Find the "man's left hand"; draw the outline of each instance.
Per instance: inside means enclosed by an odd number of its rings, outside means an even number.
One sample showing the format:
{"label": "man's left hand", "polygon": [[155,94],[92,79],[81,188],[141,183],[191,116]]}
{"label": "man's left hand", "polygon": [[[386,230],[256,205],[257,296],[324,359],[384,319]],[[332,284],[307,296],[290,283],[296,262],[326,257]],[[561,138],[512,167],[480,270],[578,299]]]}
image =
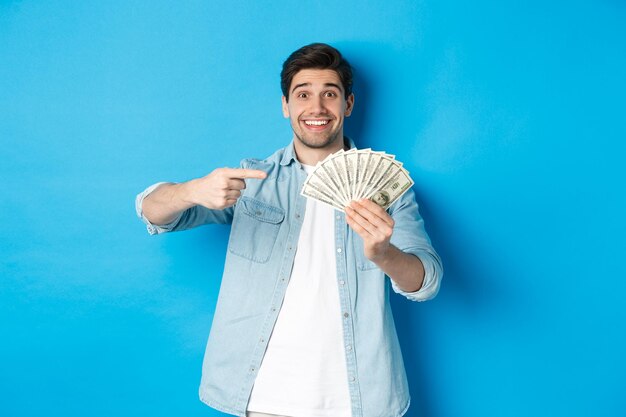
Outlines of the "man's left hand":
{"label": "man's left hand", "polygon": [[393,231],[394,225],[394,221],[390,215],[377,204],[367,199],[362,199],[358,201],[353,201],[345,208],[347,224],[363,239],[364,245],[364,253],[367,258],[375,263],[383,260],[390,248],[390,241]]}

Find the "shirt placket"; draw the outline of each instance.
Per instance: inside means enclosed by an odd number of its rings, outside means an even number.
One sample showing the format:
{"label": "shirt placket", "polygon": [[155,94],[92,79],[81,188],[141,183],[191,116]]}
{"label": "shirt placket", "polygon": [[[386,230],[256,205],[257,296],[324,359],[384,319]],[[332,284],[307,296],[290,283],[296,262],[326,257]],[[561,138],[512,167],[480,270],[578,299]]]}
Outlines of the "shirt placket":
{"label": "shirt placket", "polygon": [[354,328],[352,304],[350,298],[346,258],[346,239],[347,227],[345,219],[345,214],[336,212],[335,217],[335,246],[337,263],[337,276],[339,292],[343,333],[343,340],[346,359],[347,373],[352,412],[352,417],[362,417],[362,407],[358,374],[356,363],[356,356],[354,342]]}

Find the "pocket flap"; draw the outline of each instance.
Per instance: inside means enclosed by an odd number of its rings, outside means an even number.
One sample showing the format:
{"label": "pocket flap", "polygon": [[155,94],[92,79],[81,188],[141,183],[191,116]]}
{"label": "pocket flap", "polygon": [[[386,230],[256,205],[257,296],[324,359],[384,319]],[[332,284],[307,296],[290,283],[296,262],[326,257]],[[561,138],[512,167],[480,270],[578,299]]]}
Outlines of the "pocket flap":
{"label": "pocket flap", "polygon": [[284,210],[280,208],[272,206],[260,201],[244,196],[239,201],[242,210],[251,217],[264,222],[275,224],[281,223],[284,218]]}

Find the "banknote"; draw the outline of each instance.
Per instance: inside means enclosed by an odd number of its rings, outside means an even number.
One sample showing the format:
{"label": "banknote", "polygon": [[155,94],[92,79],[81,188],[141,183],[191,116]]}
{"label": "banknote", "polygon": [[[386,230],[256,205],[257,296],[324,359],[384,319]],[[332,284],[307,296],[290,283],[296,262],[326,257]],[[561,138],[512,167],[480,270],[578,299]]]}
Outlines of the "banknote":
{"label": "banknote", "polygon": [[330,155],[318,163],[305,180],[301,193],[305,197],[314,199],[341,211],[352,201],[366,198],[375,202],[386,210],[414,184],[409,173],[404,167],[402,163],[396,160],[394,155],[368,149],[351,149],[347,151],[341,150]]}
{"label": "banknote", "polygon": [[370,194],[366,198],[370,199],[376,203],[384,209],[388,208],[403,194],[414,184],[408,173],[404,168],[400,167],[385,183]]}

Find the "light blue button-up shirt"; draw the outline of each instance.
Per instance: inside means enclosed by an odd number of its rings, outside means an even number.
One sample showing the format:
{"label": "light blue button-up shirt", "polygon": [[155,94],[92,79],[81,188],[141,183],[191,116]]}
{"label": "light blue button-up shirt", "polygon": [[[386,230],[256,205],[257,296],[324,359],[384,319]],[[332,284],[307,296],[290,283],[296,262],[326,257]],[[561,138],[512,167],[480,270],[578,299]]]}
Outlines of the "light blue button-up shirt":
{"label": "light blue button-up shirt", "polygon": [[[245,416],[248,401],[288,285],[306,203],[300,193],[306,174],[296,157],[292,144],[264,160],[247,159],[242,161],[241,167],[266,171],[267,179],[247,181],[247,187],[235,206],[222,210],[212,210],[199,206],[188,209],[168,225],[152,225],[142,213],[142,200],[161,183],[153,185],[137,196],[136,209],[151,234],[183,230],[210,223],[232,224],[223,277],[204,359],[202,377],[199,391],[200,399],[211,407],[233,415]],[[413,191],[409,190],[388,209],[395,222],[391,243],[403,251],[418,256],[424,265],[425,277],[421,290],[411,293],[404,292],[364,255],[362,239],[347,224],[343,212],[335,211],[335,244],[337,257],[337,278],[343,327],[343,337],[353,417],[400,417],[408,410],[410,399],[405,370],[389,301],[390,289],[414,301],[424,301],[436,296],[442,275],[441,261],[431,245],[416,203]]]}

